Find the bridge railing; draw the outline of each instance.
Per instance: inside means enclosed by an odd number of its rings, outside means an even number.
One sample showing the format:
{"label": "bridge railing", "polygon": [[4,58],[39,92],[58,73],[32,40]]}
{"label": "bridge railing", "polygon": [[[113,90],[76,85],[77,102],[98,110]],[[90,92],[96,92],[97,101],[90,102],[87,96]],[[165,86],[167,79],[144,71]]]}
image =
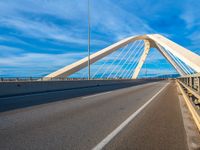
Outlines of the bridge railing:
{"label": "bridge railing", "polygon": [[181,84],[189,90],[192,94],[198,98],[200,98],[200,73],[196,74],[195,74],[182,77],[179,77],[178,80]]}
{"label": "bridge railing", "polygon": [[198,74],[187,75],[187,76],[177,78],[177,80],[179,84],[180,89],[182,93],[188,107],[191,112],[192,115],[200,131],[200,73],[196,73]]}

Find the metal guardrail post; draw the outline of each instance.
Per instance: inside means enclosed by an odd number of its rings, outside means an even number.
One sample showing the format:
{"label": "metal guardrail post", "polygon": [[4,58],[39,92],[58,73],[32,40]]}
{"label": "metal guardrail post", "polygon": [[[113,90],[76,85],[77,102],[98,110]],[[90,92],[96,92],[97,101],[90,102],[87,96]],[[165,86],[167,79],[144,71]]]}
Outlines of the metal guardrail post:
{"label": "metal guardrail post", "polygon": [[191,83],[192,81],[191,85],[193,86],[191,86],[194,90],[195,86],[195,85],[194,81],[195,77],[191,77]]}
{"label": "metal guardrail post", "polygon": [[197,77],[198,88],[198,92],[200,96],[200,77]]}
{"label": "metal guardrail post", "polygon": [[189,86],[192,87],[192,79],[193,78],[189,77]]}

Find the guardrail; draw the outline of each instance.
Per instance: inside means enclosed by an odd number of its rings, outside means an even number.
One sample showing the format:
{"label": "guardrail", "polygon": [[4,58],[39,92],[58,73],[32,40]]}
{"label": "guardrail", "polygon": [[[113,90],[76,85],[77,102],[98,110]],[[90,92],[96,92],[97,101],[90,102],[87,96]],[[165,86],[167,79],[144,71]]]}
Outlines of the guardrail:
{"label": "guardrail", "polygon": [[195,74],[182,77],[179,77],[178,80],[181,84],[191,92],[195,97],[200,98],[200,73],[196,74]]}
{"label": "guardrail", "polygon": [[179,82],[179,86],[184,98],[189,109],[190,110],[195,122],[196,122],[197,126],[199,129],[200,131],[200,73],[196,73],[198,74],[189,75],[182,77],[177,78],[178,84]]}

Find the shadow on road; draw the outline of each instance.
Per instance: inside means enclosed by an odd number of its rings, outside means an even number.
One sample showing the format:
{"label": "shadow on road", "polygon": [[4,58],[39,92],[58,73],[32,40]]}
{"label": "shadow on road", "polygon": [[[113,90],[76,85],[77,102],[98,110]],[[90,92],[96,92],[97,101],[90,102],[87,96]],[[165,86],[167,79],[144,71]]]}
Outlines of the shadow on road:
{"label": "shadow on road", "polygon": [[38,93],[26,95],[13,96],[11,97],[0,98],[0,112],[8,111],[10,110],[28,107],[36,105],[44,104],[46,103],[58,101],[65,100],[78,97],[94,94],[102,92],[110,91],[118,89],[125,88],[129,87],[143,84],[157,81],[161,81],[157,79],[154,80],[152,79],[150,80],[139,80],[133,81],[126,83],[120,83],[112,84],[102,85],[91,87],[86,87],[78,89],[68,90],[62,90],[49,92],[43,93]]}

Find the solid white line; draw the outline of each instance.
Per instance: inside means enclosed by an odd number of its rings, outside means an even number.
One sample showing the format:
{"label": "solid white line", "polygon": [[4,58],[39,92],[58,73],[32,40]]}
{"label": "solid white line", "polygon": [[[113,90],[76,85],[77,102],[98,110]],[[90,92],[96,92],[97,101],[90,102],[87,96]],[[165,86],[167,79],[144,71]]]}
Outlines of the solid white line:
{"label": "solid white line", "polygon": [[168,82],[163,88],[162,88],[150,99],[141,107],[135,112],[131,115],[121,124],[113,131],[98,144],[91,150],[99,150],[103,149],[105,145],[109,143],[121,130],[135,118],[149,103],[154,100],[154,98],[160,94],[169,84]]}
{"label": "solid white line", "polygon": [[105,93],[101,93],[97,94],[84,97],[81,98],[84,99],[85,99],[98,96],[103,95],[110,93],[112,92],[103,92]]}

